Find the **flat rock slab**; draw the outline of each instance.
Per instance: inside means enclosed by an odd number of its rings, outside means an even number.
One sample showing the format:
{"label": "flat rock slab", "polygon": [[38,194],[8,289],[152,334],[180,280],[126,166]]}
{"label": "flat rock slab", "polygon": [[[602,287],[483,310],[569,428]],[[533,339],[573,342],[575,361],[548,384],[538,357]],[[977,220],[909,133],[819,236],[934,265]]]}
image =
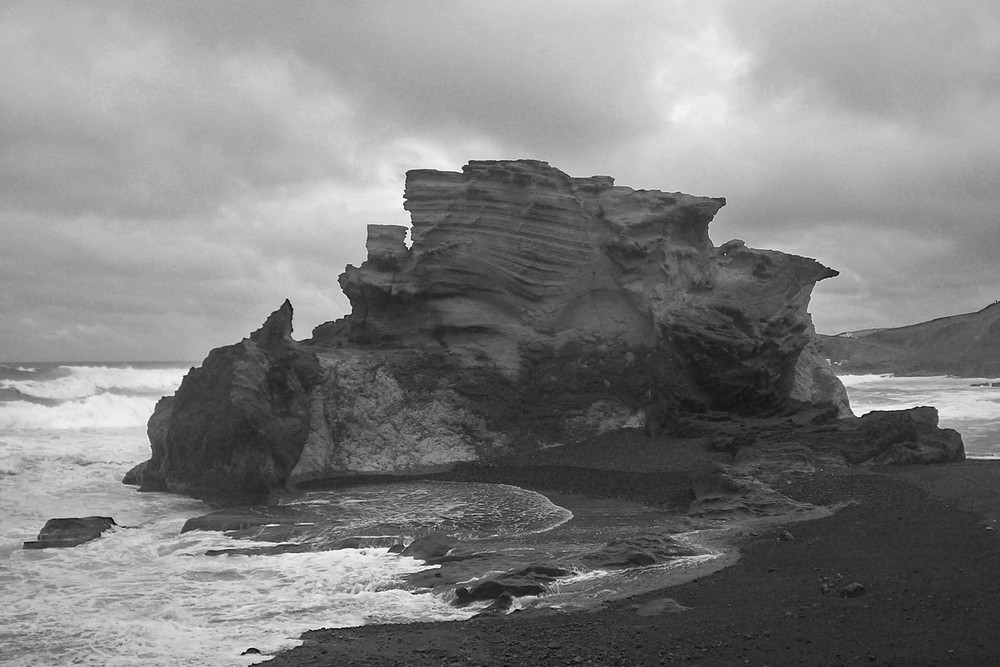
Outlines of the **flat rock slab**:
{"label": "flat rock slab", "polygon": [[114,526],[118,526],[112,517],[90,516],[89,517],[61,518],[50,519],[46,522],[35,541],[27,541],[23,543],[23,549],[37,549],[73,547],[98,538],[104,532]]}

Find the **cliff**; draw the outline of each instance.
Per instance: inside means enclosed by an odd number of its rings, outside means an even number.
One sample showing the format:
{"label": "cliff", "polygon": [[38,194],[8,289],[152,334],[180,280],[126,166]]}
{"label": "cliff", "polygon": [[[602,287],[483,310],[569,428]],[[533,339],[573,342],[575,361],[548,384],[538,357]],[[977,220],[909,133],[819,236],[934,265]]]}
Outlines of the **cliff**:
{"label": "cliff", "polygon": [[950,375],[966,377],[1000,377],[1000,303],[995,303],[977,312],[947,317],[903,327],[842,334],[835,336],[820,336],[821,345],[840,373],[893,373],[899,375]]}
{"label": "cliff", "polygon": [[812,259],[749,247],[739,240],[714,247],[707,227],[725,200],[616,186],[610,177],[573,178],[541,161],[473,161],[459,173],[418,170],[407,173],[405,207],[411,214],[411,246],[405,245],[406,227],[370,225],[367,262],[346,268],[339,281],[352,306],[351,315],[315,328],[311,339],[297,343],[290,338],[292,309],[287,302],[250,339],[212,352],[201,368],[192,370],[174,397],[162,400],[149,423],[153,456],[139,476],[144,489],[177,491],[223,504],[260,500],[280,486],[352,473],[420,473],[452,464],[570,443],[619,429],[642,428],[648,433],[678,432],[685,417],[713,420],[792,416],[825,424],[850,415],[846,394],[820,353],[807,308],[813,285],[837,273]]}

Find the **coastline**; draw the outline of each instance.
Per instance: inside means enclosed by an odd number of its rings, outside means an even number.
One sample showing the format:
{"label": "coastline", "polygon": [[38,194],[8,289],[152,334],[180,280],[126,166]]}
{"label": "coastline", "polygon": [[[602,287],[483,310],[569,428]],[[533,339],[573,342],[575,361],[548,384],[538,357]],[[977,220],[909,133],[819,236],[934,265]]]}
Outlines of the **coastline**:
{"label": "coastline", "polygon": [[[531,610],[465,621],[366,626],[308,631],[300,645],[262,664],[281,666],[316,665],[550,665],[763,664],[852,664],[958,665],[1000,663],[1000,638],[993,631],[993,619],[1000,615],[1000,578],[994,576],[1000,544],[1000,461],[969,460],[959,463],[879,469],[847,468],[787,474],[781,481],[781,491],[796,500],[824,506],[843,504],[836,512],[822,518],[789,524],[779,520],[732,528],[725,538],[738,548],[739,557],[727,567],[629,598],[609,601],[590,611]],[[689,472],[696,466],[717,457],[692,442],[637,436],[623,439],[609,451],[607,442],[549,450],[502,464],[463,466],[443,477],[514,484],[556,497],[576,493],[593,499],[622,499],[680,513],[690,500]],[[851,583],[861,583],[865,593],[854,598],[838,594]]]}

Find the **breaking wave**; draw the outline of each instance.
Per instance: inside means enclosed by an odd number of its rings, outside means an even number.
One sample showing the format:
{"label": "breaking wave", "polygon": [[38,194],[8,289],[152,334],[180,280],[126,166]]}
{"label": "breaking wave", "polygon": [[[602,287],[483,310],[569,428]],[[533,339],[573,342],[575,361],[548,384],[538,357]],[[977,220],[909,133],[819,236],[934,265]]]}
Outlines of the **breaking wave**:
{"label": "breaking wave", "polygon": [[172,393],[180,383],[186,369],[176,368],[146,368],[103,366],[57,366],[45,373],[19,368],[14,370],[32,376],[25,379],[10,378],[0,380],[0,389],[8,389],[27,397],[58,400],[79,399],[107,392],[126,394],[155,394]]}
{"label": "breaking wave", "polygon": [[159,397],[171,394],[177,389],[188,367],[155,365],[47,365],[28,366],[0,366],[0,429],[41,429],[128,428],[144,425],[152,412]]}

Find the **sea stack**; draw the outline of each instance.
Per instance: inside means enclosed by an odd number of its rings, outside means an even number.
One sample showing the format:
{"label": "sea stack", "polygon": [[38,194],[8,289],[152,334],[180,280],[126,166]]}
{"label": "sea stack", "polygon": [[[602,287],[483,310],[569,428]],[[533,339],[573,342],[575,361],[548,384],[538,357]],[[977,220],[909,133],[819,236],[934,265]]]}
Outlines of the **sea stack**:
{"label": "sea stack", "polygon": [[222,504],[262,501],[272,489],[305,480],[357,473],[420,473],[464,461],[578,441],[613,429],[642,428],[651,433],[672,430],[684,415],[714,413],[744,417],[785,415],[812,410],[835,417],[850,415],[845,392],[819,351],[807,307],[814,284],[838,273],[810,258],[750,248],[737,239],[714,247],[707,229],[725,199],[620,187],[608,176],[574,178],[540,160],[472,161],[459,172],[416,170],[407,173],[404,207],[411,213],[410,246],[403,226],[369,225],[367,262],[346,268],[339,281],[353,308],[347,317],[317,327],[308,341],[291,339],[292,306],[286,302],[258,331],[240,343],[212,351],[200,368],[191,370],[174,397],[162,400],[150,421],[152,456],[142,474],[143,489],[176,491]]}

